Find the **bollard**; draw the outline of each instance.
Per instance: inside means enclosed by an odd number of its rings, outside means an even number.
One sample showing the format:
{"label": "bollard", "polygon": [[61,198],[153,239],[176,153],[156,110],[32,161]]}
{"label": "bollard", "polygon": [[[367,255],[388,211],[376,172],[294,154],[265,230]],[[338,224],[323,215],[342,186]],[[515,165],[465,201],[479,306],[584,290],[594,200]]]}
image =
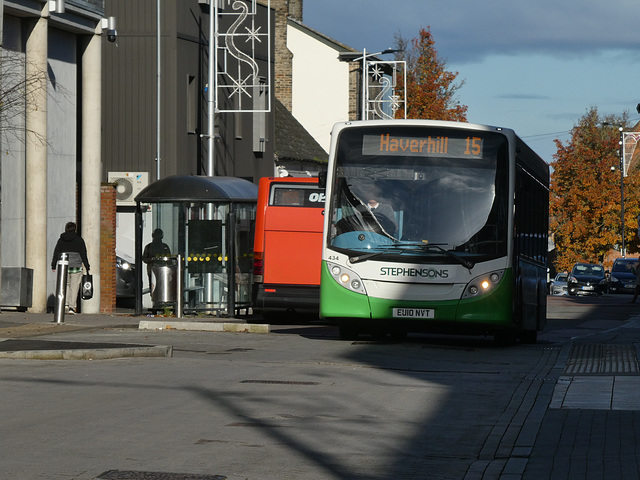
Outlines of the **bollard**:
{"label": "bollard", "polygon": [[68,257],[67,253],[61,253],[60,259],[57,263],[57,269],[56,300],[54,308],[54,321],[59,324],[64,322],[65,309],[68,265]]}
{"label": "bollard", "polygon": [[176,286],[176,318],[182,318],[183,312],[183,259],[182,255],[178,255],[177,258]]}

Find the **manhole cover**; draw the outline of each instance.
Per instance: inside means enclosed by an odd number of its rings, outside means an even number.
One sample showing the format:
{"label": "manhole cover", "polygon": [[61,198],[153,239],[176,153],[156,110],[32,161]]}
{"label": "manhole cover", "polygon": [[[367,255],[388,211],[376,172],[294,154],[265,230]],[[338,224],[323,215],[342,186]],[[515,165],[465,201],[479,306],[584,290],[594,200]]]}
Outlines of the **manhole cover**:
{"label": "manhole cover", "polygon": [[589,374],[604,375],[637,374],[640,370],[634,346],[630,345],[596,344],[586,345],[573,345],[570,352],[563,374],[568,375],[581,375]]}
{"label": "manhole cover", "polygon": [[178,473],[156,472],[132,471],[109,470],[109,471],[103,473],[96,479],[107,480],[225,480],[227,477],[219,475],[210,475],[190,474]]}

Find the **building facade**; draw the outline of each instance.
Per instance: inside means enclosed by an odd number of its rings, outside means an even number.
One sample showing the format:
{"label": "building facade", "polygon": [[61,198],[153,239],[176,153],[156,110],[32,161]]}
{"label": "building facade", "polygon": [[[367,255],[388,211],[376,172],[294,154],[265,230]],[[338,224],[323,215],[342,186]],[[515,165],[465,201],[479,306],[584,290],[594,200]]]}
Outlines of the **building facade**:
{"label": "building facade", "polygon": [[[223,111],[215,115],[214,172],[209,172],[208,111],[210,5],[205,2],[194,0],[165,0],[158,11],[157,3],[144,0],[110,0],[106,6],[106,14],[117,19],[117,49],[104,50],[104,69],[110,74],[105,78],[103,179],[107,180],[110,172],[147,172],[150,182],[172,175],[234,176],[252,180],[273,173],[273,123],[262,117],[269,113],[226,113],[235,108],[233,95],[220,96],[216,108]],[[241,52],[254,58],[260,76],[273,75],[268,42],[258,40],[253,51]],[[248,15],[254,14],[259,29],[264,32],[270,27],[265,23],[269,17],[266,7],[246,1]],[[223,14],[236,12],[225,2],[220,2],[219,31],[227,31],[238,16]],[[262,142],[254,140],[254,131],[259,129]],[[264,78],[265,87],[273,84],[273,78]],[[273,89],[267,89],[265,94],[273,96]],[[217,71],[228,67],[221,63]],[[239,108],[254,110],[245,105]],[[158,38],[158,16],[160,31]]]}
{"label": "building facade", "polygon": [[[101,62],[104,7],[102,0],[4,0],[0,5],[2,36],[0,76],[2,100],[0,115],[2,214],[1,254],[3,267],[25,267],[33,270],[32,311],[43,312],[52,304],[55,287],[55,274],[50,267],[53,250],[66,222],[75,220],[87,245],[96,289],[100,289],[100,167],[101,163],[100,130],[101,89],[102,77]],[[84,312],[95,313],[99,308],[99,296],[82,304]]]}
{"label": "building facade", "polygon": [[[321,55],[315,50],[306,53],[286,40],[291,22],[302,22],[302,0],[219,0],[218,32],[230,32],[247,11],[254,15],[246,40],[234,46],[227,41],[218,44],[228,55],[218,57],[217,72],[228,70],[230,82],[219,93],[214,120],[213,156],[210,149],[209,124],[210,6],[208,0],[107,0],[0,0],[2,52],[0,80],[5,95],[9,86],[22,82],[27,92],[18,102],[0,109],[2,266],[23,267],[33,269],[32,310],[38,312],[53,307],[56,277],[50,266],[53,249],[66,221],[76,221],[88,248],[95,290],[100,293],[104,264],[115,264],[115,251],[101,252],[101,201],[105,186],[122,174],[141,174],[139,187],[171,175],[207,175],[239,177],[257,184],[260,177],[288,173],[312,175],[322,168],[328,158],[321,134],[311,136],[303,110],[316,108],[300,104],[296,119],[295,62],[306,55]],[[115,248],[132,251],[133,231],[134,190],[116,195],[118,240]],[[84,313],[100,312],[100,294],[82,304]],[[244,84],[247,65],[261,72],[250,89]],[[252,99],[249,108],[235,97],[242,90]],[[337,43],[321,38],[331,57]],[[335,120],[322,113],[326,125]],[[259,35],[269,31],[269,42]],[[327,101],[324,91],[318,101]],[[110,282],[114,272],[105,272]]]}

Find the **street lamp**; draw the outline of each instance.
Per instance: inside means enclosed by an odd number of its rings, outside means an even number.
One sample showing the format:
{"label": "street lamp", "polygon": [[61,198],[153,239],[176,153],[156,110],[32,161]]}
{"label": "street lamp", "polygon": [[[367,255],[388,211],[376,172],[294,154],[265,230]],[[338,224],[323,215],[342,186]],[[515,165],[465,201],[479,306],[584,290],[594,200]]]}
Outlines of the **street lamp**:
{"label": "street lamp", "polygon": [[362,62],[362,103],[361,120],[366,120],[366,108],[368,97],[367,86],[368,74],[367,57],[394,53],[403,51],[399,49],[386,49],[380,52],[367,54],[366,49],[363,49]]}
{"label": "street lamp", "polygon": [[624,127],[619,125],[612,124],[608,122],[604,122],[603,125],[618,127],[620,133],[619,148],[618,152],[619,158],[620,182],[621,213],[621,234],[622,238],[621,249],[622,258],[626,256],[625,245],[625,239],[624,198]]}
{"label": "street lamp", "polygon": [[344,52],[339,54],[339,61],[354,62],[362,61],[362,70],[361,95],[361,113],[360,117],[362,121],[365,119],[368,95],[367,88],[368,71],[367,58],[382,55],[400,52],[404,50],[400,49],[388,49],[375,53],[367,53],[366,48],[361,52]]}

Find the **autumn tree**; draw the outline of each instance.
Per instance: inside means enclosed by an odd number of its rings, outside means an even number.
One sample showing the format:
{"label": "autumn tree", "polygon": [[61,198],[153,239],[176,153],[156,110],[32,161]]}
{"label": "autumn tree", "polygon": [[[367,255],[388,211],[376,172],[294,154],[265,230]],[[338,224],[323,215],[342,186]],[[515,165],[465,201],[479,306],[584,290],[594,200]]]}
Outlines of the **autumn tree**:
{"label": "autumn tree", "polygon": [[[556,139],[557,152],[552,163],[550,206],[550,232],[553,236],[557,250],[556,267],[558,271],[568,271],[573,263],[581,261],[595,263],[601,263],[605,255],[613,248],[621,249],[621,217],[619,141],[620,137],[618,126],[627,127],[627,115],[600,117],[596,107],[587,111],[571,131],[571,138],[566,144]],[[640,212],[638,200],[638,174],[633,167],[625,181],[625,246],[627,251],[638,252],[638,240],[636,235],[637,217]]]}
{"label": "autumn tree", "polygon": [[447,71],[446,61],[438,57],[434,40],[429,27],[420,29],[419,36],[408,42],[400,35],[396,35],[396,48],[401,51],[396,54],[396,60],[405,61],[407,66],[406,85],[406,92],[401,88],[399,92],[407,100],[407,118],[416,119],[430,119],[460,121],[466,121],[466,114],[468,107],[460,104],[455,94],[462,85],[464,81],[456,82],[459,73]]}

